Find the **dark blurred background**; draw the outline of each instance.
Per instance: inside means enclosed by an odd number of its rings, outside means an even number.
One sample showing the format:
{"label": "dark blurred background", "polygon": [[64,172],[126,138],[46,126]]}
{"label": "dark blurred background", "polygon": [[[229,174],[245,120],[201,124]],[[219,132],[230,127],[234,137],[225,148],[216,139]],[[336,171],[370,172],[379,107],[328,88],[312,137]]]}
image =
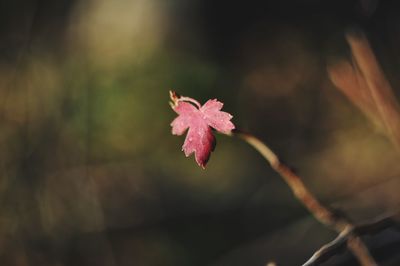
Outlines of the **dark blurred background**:
{"label": "dark blurred background", "polygon": [[[168,105],[168,90],[172,89],[203,102],[210,98],[217,98],[225,103],[224,109],[234,115],[233,121],[239,127],[252,132],[264,140],[303,177],[305,182],[323,202],[340,209],[357,222],[397,209],[400,201],[399,156],[388,140],[377,132],[369,121],[330,83],[326,68],[329,63],[350,55],[344,36],[347,30],[356,27],[364,30],[392,86],[400,93],[400,5],[398,1],[358,0],[327,1],[307,0],[256,1],[170,0],[1,0],[0,6],[0,265],[140,265],[266,265],[270,260],[282,265],[301,265],[318,248],[335,237],[335,233],[316,222],[292,195],[289,189],[257,153],[240,140],[218,135],[218,144],[205,171],[180,151],[184,138],[171,135],[169,125],[175,115]],[[399,265],[400,237],[399,232],[390,229],[366,238],[375,257],[385,265]],[[344,251],[327,261],[325,265],[356,265],[351,256]]]}

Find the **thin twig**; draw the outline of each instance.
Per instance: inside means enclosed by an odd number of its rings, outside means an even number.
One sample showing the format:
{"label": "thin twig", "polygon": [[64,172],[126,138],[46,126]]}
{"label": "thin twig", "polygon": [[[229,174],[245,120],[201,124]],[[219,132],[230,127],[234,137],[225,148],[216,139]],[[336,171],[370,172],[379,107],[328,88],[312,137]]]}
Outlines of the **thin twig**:
{"label": "thin twig", "polygon": [[[386,78],[382,69],[364,33],[360,31],[356,32],[353,31],[346,34],[346,39],[351,49],[352,55],[352,64],[346,61],[336,65],[328,67],[328,72],[332,81],[351,101],[356,106],[376,125],[378,125],[399,151],[400,149],[400,106],[389,82]],[[358,226],[352,230],[359,235],[377,230],[393,224],[393,217],[387,217],[385,218],[379,218],[373,222]]]}
{"label": "thin twig", "polygon": [[260,153],[269,163],[274,170],[280,174],[280,175],[289,186],[296,197],[311,213],[313,216],[323,224],[335,230],[340,234],[348,232],[347,245],[349,249],[357,259],[362,266],[372,266],[377,264],[373,257],[370,254],[367,248],[358,235],[352,230],[354,227],[348,220],[335,214],[326,207],[322,205],[306,187],[299,176],[295,173],[287,166],[281,162],[276,154],[264,143],[253,135],[237,130],[232,134],[244,140]]}
{"label": "thin twig", "polygon": [[334,240],[326,244],[316,251],[308,261],[303,264],[303,266],[307,266],[316,265],[338,249],[342,247],[345,243],[347,240],[348,235],[350,231],[346,230],[347,231],[342,231]]}
{"label": "thin twig", "polygon": [[334,254],[340,249],[344,246],[351,232],[354,232],[358,235],[374,234],[375,233],[390,227],[398,227],[398,222],[394,217],[399,216],[400,212],[395,212],[397,213],[391,215],[387,215],[373,219],[372,221],[366,222],[355,227],[350,231],[344,231],[338,235],[338,237],[323,246],[313,254],[313,256],[302,266],[318,265],[327,259],[333,254]]}

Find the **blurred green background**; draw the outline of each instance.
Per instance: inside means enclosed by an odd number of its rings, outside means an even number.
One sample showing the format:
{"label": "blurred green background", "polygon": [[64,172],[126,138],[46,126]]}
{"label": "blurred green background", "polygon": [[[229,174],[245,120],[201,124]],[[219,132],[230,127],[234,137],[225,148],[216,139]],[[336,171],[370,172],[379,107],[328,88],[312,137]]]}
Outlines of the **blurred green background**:
{"label": "blurred green background", "polygon": [[[0,2],[0,166],[0,265],[265,265],[270,260],[282,265],[300,265],[319,247],[334,238],[335,234],[317,223],[292,196],[289,189],[256,152],[240,140],[221,135],[217,136],[217,146],[205,171],[195,164],[193,157],[185,158],[181,150],[184,138],[171,135],[169,125],[175,116],[168,104],[168,91],[172,89],[203,102],[215,97],[225,103],[224,109],[232,114],[235,125],[259,136],[301,175],[306,183],[323,202],[340,208],[357,222],[399,207],[399,156],[386,138],[378,133],[369,122],[329,81],[325,67],[332,61],[350,56],[343,34],[348,28],[357,26],[365,30],[389,80],[395,89],[400,87],[399,71],[400,61],[400,5],[395,1],[319,1],[307,0],[287,1],[137,0],[37,0]],[[366,239],[373,244],[373,254],[392,265],[399,261],[399,233],[389,231],[378,239]],[[341,253],[326,265],[351,265],[355,263],[347,253]]]}

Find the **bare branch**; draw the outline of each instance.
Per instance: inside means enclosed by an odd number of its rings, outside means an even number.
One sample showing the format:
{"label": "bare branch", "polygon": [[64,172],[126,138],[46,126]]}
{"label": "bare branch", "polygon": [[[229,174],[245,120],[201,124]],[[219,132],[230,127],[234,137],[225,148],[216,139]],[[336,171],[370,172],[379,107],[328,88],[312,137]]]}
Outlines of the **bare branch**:
{"label": "bare branch", "polygon": [[367,248],[359,236],[353,231],[354,225],[344,217],[339,216],[329,209],[321,204],[315,197],[306,187],[299,176],[295,173],[287,166],[281,162],[276,154],[264,143],[253,135],[237,130],[232,134],[244,140],[259,152],[270,164],[273,169],[280,174],[280,175],[289,186],[295,196],[311,213],[315,218],[328,227],[333,229],[340,234],[347,234],[346,242],[349,249],[357,259],[362,266],[372,266],[377,264],[369,252]]}
{"label": "bare branch", "polygon": [[350,231],[349,230],[345,230],[340,233],[334,240],[326,244],[316,251],[308,261],[303,264],[303,266],[309,266],[316,265],[320,262],[328,258],[333,254],[339,249],[343,247],[346,242],[348,234]]}
{"label": "bare branch", "polygon": [[310,259],[302,265],[305,266],[318,265],[328,259],[337,252],[344,247],[349,238],[354,233],[359,236],[364,235],[369,235],[383,230],[390,227],[397,227],[400,225],[396,219],[400,214],[400,212],[396,212],[395,214],[391,215],[387,215],[380,217],[376,218],[371,221],[366,222],[357,226],[352,229],[342,231],[334,240],[326,244],[316,251]]}

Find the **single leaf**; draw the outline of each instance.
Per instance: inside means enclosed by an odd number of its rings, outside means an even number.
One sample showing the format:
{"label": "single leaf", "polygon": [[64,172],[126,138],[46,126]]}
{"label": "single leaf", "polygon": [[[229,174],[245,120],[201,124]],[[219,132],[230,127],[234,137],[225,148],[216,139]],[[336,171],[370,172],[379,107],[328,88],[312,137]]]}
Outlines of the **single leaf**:
{"label": "single leaf", "polygon": [[204,168],[209,159],[211,153],[214,149],[216,143],[211,128],[225,134],[230,134],[235,127],[233,123],[230,121],[232,117],[229,113],[221,111],[224,104],[215,99],[207,101],[203,106],[198,102],[192,98],[180,96],[174,92],[170,92],[171,104],[170,102],[172,108],[178,115],[171,124],[172,128],[172,134],[177,135],[181,135],[188,131],[182,149],[187,157],[193,153],[195,154],[195,159],[199,166]]}

